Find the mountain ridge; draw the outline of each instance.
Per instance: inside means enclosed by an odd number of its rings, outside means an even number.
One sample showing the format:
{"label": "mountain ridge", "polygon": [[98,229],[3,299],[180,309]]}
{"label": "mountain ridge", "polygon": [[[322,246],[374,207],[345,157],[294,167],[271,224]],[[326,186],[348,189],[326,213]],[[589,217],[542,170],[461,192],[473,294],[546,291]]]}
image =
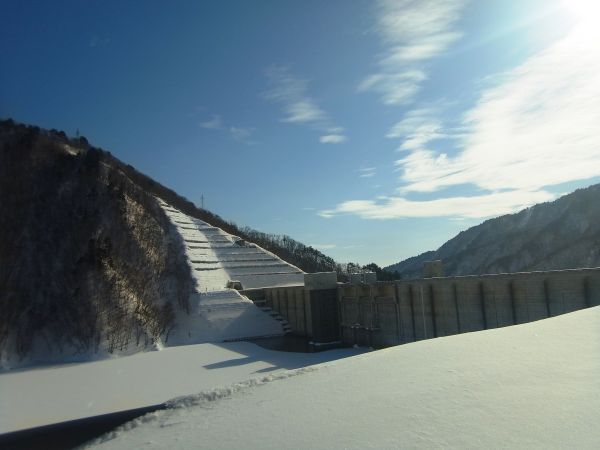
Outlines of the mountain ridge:
{"label": "mountain ridge", "polygon": [[398,272],[402,278],[420,278],[424,261],[443,259],[445,275],[475,275],[487,273],[496,273],[562,269],[581,267],[594,267],[600,265],[600,183],[586,188],[581,188],[556,200],[535,205],[519,212],[490,219],[459,233],[436,250],[425,252],[386,267],[385,270]]}

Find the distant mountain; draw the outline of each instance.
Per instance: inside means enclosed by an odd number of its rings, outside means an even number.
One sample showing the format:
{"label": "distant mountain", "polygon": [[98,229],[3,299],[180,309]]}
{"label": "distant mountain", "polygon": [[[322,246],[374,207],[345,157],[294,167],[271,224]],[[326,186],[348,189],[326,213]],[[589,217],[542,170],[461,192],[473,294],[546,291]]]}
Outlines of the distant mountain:
{"label": "distant mountain", "polygon": [[600,266],[600,184],[576,191],[554,201],[533,206],[515,214],[507,215],[488,220],[479,225],[462,232],[435,251],[430,251],[386,267],[386,271],[398,271],[403,278],[418,278],[422,276],[423,262],[439,259],[443,260],[445,275],[461,275],[561,269]]}

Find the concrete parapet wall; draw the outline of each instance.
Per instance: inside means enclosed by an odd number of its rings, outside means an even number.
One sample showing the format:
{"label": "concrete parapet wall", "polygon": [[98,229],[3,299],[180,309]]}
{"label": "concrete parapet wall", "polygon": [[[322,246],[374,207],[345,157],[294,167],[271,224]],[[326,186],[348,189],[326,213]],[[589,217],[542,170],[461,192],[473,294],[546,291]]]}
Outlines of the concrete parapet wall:
{"label": "concrete parapet wall", "polygon": [[377,282],[377,276],[375,272],[361,272],[363,273],[350,274],[350,284],[369,284]]}
{"label": "concrete parapet wall", "polygon": [[342,339],[345,343],[383,347],[425,339],[524,323],[546,318],[600,304],[600,268],[555,271],[438,278],[374,283],[367,285],[341,285],[338,290],[339,313]]}
{"label": "concrete parapet wall", "polygon": [[304,285],[307,290],[334,289],[337,288],[337,276],[336,272],[320,272],[318,273],[308,273],[304,274]]}

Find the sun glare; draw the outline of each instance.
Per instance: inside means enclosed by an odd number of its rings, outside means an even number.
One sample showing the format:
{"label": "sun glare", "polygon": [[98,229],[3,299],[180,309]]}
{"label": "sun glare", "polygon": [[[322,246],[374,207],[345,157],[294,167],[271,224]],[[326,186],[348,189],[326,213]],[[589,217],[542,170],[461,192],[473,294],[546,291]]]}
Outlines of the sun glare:
{"label": "sun glare", "polygon": [[568,11],[578,19],[584,21],[589,21],[597,19],[600,17],[600,0],[563,0],[563,4]]}
{"label": "sun glare", "polygon": [[600,20],[600,0],[562,0],[565,10],[569,12],[576,21],[575,29],[573,31],[572,37],[582,46],[588,48],[597,46],[600,39],[600,26],[598,25]]}

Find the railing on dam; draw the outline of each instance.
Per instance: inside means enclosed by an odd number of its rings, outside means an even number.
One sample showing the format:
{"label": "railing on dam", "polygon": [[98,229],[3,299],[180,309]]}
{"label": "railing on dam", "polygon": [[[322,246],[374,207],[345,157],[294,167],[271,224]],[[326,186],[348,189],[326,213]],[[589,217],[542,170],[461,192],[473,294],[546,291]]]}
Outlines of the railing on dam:
{"label": "railing on dam", "polygon": [[429,278],[388,282],[357,283],[310,287],[305,286],[266,288],[265,293],[269,305],[288,320],[294,333],[313,338],[318,342],[339,340],[347,344],[376,347],[385,347],[426,339],[525,323],[570,312],[600,304],[600,268],[471,276]]}

